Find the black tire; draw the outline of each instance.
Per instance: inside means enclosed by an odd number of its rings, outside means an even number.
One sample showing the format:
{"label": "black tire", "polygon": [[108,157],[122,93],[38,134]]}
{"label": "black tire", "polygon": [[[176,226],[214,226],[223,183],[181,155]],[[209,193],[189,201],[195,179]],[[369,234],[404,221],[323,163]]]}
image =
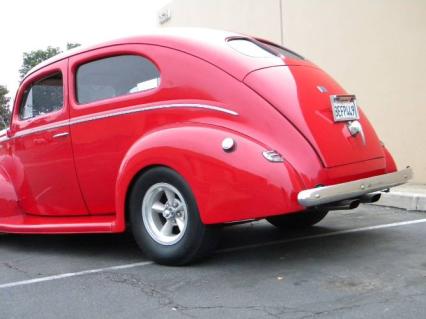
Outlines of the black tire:
{"label": "black tire", "polygon": [[302,212],[295,213],[277,216],[267,218],[267,221],[273,225],[281,229],[301,229],[310,227],[316,224],[322,220],[326,216],[328,212],[327,210],[314,209],[310,209]]}
{"label": "black tire", "polygon": [[[190,263],[206,255],[215,248],[218,240],[219,226],[204,225],[201,220],[196,202],[192,192],[188,184],[177,172],[165,167],[156,167],[147,171],[137,178],[131,190],[128,203],[129,214],[132,232],[137,243],[143,252],[149,258],[160,264],[167,265],[182,265]],[[174,187],[182,196],[186,204],[186,227],[181,238],[176,243],[170,244],[164,244],[160,243],[154,239],[155,235],[151,235],[143,219],[142,209],[143,201],[146,196],[149,189],[160,183],[165,183]]]}

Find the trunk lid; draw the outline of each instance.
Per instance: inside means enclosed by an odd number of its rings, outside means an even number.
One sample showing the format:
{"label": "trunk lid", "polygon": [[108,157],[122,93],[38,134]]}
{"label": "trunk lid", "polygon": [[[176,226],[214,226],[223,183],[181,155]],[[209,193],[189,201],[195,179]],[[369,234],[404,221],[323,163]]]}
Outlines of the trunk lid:
{"label": "trunk lid", "polygon": [[[305,137],[316,151],[321,159],[325,167],[333,167],[384,157],[383,148],[374,130],[360,108],[359,110],[360,121],[365,139],[365,144],[360,134],[352,136],[348,128],[348,122],[335,122],[330,99],[330,95],[344,95],[348,94],[334,80],[323,71],[314,66],[298,65],[287,65],[261,69],[250,73],[245,77],[244,82],[264,98],[295,126]],[[277,134],[283,134],[282,138],[285,138],[285,132],[277,132]]]}

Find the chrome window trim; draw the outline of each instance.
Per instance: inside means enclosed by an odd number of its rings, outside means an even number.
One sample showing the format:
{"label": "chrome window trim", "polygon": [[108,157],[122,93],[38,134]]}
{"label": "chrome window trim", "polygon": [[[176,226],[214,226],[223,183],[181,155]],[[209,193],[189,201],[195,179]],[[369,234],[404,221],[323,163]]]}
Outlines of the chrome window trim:
{"label": "chrome window trim", "polygon": [[96,115],[88,115],[82,116],[69,120],[65,120],[61,121],[51,124],[46,124],[36,128],[26,129],[19,131],[13,136],[10,139],[21,137],[48,130],[53,129],[64,127],[69,125],[73,125],[107,118],[136,113],[159,110],[165,109],[188,108],[202,109],[225,113],[229,115],[236,116],[239,114],[232,110],[225,108],[217,106],[206,104],[195,104],[175,103],[173,104],[165,104],[149,106],[141,106],[130,109],[118,111],[114,111],[103,114]]}

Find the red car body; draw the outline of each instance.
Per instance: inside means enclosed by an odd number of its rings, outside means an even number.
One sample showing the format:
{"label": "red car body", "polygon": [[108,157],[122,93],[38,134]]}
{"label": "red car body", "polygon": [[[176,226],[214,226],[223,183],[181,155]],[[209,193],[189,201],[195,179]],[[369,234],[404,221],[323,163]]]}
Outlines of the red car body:
{"label": "red car body", "polygon": [[[135,177],[154,166],[164,166],[176,171],[186,180],[193,191],[203,224],[221,224],[288,214],[305,210],[298,197],[300,192],[320,186],[341,184],[396,172],[395,163],[361,110],[359,116],[364,135],[351,135],[346,122],[334,122],[329,95],[347,95],[346,91],[314,64],[295,55],[283,56],[269,42],[220,31],[171,31],[120,40],[72,52],[50,59],[29,73],[21,84],[16,97],[9,129],[2,133],[0,144],[0,232],[45,234],[72,233],[110,233],[123,232],[128,222],[126,212],[128,194]],[[82,104],[77,101],[76,74],[79,67],[88,62],[120,55],[143,56],[158,68],[161,80],[157,88]],[[61,109],[27,119],[19,116],[26,90],[29,85],[55,72],[61,72],[63,81],[63,105]],[[229,45],[231,39],[246,39],[270,52],[270,56],[255,57],[243,53]],[[272,150],[284,160],[272,163],[261,154]],[[235,144],[230,152],[223,149],[221,142],[230,137]]]}

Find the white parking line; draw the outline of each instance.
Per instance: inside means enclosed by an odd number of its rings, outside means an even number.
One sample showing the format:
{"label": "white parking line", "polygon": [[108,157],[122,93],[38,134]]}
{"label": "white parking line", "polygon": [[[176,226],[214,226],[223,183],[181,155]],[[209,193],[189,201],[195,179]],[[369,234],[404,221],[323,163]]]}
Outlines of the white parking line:
{"label": "white parking line", "polygon": [[[263,243],[247,245],[237,247],[218,250],[216,253],[226,253],[239,251],[249,249],[275,245],[288,243],[312,239],[328,237],[346,234],[369,231],[388,228],[417,224],[422,223],[426,223],[426,217],[425,219],[421,219],[371,226],[357,228],[312,235],[293,238],[289,239],[279,240]],[[121,265],[94,269],[77,272],[60,274],[51,276],[42,277],[26,280],[0,284],[0,289],[10,288],[15,287],[62,279],[110,271],[113,271],[147,266],[154,263],[150,261],[144,261],[146,262],[141,262]]]}
{"label": "white parking line", "polygon": [[152,264],[154,263],[150,261],[142,262],[120,265],[116,266],[101,268],[94,269],[77,272],[60,274],[51,276],[35,278],[33,279],[14,282],[3,284],[0,285],[0,289],[8,288],[33,284],[43,282],[62,279],[98,273],[117,270],[133,268],[137,267],[141,267]]}

